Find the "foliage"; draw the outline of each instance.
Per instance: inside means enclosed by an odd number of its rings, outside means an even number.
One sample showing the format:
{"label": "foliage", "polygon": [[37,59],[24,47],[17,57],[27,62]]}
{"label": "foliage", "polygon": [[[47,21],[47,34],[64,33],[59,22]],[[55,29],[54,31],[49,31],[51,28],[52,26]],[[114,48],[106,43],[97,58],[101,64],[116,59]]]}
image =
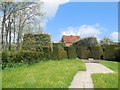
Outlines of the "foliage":
{"label": "foliage", "polygon": [[44,62],[37,63],[29,66],[25,66],[17,67],[13,69],[9,69],[3,70],[2,75],[3,76],[2,79],[3,79],[2,82],[2,87],[5,88],[68,88],[68,87],[71,83],[73,78],[77,71],[85,71],[85,65],[81,60],[71,59],[73,60],[69,60],[63,59],[65,60],[58,61],[52,60]]}
{"label": "foliage", "polygon": [[100,40],[100,45],[108,45],[113,44],[113,42],[110,38],[106,37],[104,37],[103,40]]}
{"label": "foliage", "polygon": [[85,46],[80,46],[80,47],[76,49],[78,59],[79,58],[84,59],[88,59],[90,55],[90,50]]}
{"label": "foliage", "polygon": [[90,49],[90,54],[91,52],[90,57],[92,57],[94,59],[101,59],[103,55],[103,52],[101,47],[99,46],[91,46]]}
{"label": "foliage", "polygon": [[120,47],[116,47],[114,50],[114,52],[115,60],[120,62]]}
{"label": "foliage", "polygon": [[65,47],[65,49],[67,52],[68,59],[73,59],[77,57],[75,48],[72,46],[68,47]]}
{"label": "foliage", "polygon": [[41,51],[39,52],[43,51],[43,48],[41,48],[46,46],[49,47],[47,46],[51,47],[51,39],[50,35],[46,34],[35,34],[29,33],[24,35],[22,48],[25,50],[37,51]]}
{"label": "foliage", "polygon": [[96,38],[94,37],[86,37],[88,38],[84,38],[72,44],[74,45],[76,49],[80,47],[78,46],[88,46],[86,47],[94,46],[98,46],[98,42]]}
{"label": "foliage", "polygon": [[53,43],[53,51],[51,53],[51,58],[49,59],[58,60],[59,60],[67,58],[67,53],[64,49],[65,44],[61,43]]}
{"label": "foliage", "polygon": [[14,67],[20,64],[25,63],[30,64],[40,61],[44,60],[45,56],[44,56],[43,52],[29,51],[21,51],[17,52],[13,51],[9,52],[11,51],[7,52],[5,49],[3,52],[2,50],[2,68],[5,69],[3,68],[10,67],[8,68],[13,67]]}
{"label": "foliage", "polygon": [[108,60],[115,60],[114,49],[118,46],[116,45],[102,45],[103,53],[103,59]]}

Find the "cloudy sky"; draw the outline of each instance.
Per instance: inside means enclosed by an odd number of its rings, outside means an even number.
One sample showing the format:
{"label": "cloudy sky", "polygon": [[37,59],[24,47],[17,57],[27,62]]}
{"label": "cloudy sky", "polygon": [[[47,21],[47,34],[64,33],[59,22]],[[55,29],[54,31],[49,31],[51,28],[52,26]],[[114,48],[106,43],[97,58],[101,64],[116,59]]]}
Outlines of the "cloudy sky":
{"label": "cloudy sky", "polygon": [[[68,0],[43,0],[44,2],[44,9],[46,13],[47,18],[45,24],[45,32],[46,32],[50,33],[52,37],[52,41],[57,42],[61,39],[62,35],[80,35],[81,38],[92,36],[96,36],[98,40],[102,39],[107,36],[108,37],[115,41],[117,41],[118,37],[118,3],[116,2],[79,2],[76,0],[78,2],[75,2]],[[105,0],[107,1],[109,0]]]}

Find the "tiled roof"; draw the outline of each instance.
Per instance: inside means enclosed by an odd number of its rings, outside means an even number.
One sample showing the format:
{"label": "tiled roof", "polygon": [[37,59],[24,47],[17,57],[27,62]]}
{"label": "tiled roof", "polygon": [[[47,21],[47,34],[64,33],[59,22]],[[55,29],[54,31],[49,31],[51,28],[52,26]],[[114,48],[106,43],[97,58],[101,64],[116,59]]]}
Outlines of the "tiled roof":
{"label": "tiled roof", "polygon": [[80,39],[80,36],[75,36],[71,35],[69,36],[63,35],[61,42],[68,43],[72,43]]}

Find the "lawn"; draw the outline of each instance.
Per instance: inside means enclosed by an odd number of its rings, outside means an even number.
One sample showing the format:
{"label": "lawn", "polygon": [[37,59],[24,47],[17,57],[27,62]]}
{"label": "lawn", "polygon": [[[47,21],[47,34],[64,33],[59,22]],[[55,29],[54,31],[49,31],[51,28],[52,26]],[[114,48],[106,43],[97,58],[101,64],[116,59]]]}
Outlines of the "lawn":
{"label": "lawn", "polygon": [[96,88],[118,88],[118,62],[110,61],[101,61],[100,63],[114,71],[116,73],[110,74],[92,74],[92,77],[95,89]]}
{"label": "lawn", "polygon": [[2,76],[3,74],[2,80],[3,78],[2,83],[2,87],[5,88],[66,88],[70,85],[72,80],[74,76],[78,70],[83,71],[85,71],[86,70],[85,65],[81,60],[74,59],[72,60],[66,60],[56,61],[54,60],[42,62],[27,66],[26,65],[14,68],[15,69],[9,69],[3,70]]}

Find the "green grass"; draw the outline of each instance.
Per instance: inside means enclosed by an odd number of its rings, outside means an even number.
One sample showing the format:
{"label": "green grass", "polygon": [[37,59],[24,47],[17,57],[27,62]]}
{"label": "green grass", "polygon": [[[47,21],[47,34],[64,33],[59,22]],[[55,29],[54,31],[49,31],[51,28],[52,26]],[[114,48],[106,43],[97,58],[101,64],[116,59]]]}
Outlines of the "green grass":
{"label": "green grass", "polygon": [[67,88],[70,84],[74,76],[78,70],[83,71],[85,71],[86,70],[85,65],[81,60],[75,60],[77,59],[72,60],[68,60],[54,61],[51,60],[51,61],[42,62],[34,64],[35,65],[25,66],[17,67],[13,69],[9,69],[3,70],[3,71],[2,75],[3,73],[2,87],[5,88]]}
{"label": "green grass", "polygon": [[107,67],[116,72],[118,72],[118,62],[112,61],[101,61],[100,63]]}
{"label": "green grass", "polygon": [[116,73],[108,74],[110,73],[104,74],[92,74],[92,78],[94,85],[95,88],[118,88],[118,62],[108,61],[104,61],[100,62],[100,63],[114,71]]}

